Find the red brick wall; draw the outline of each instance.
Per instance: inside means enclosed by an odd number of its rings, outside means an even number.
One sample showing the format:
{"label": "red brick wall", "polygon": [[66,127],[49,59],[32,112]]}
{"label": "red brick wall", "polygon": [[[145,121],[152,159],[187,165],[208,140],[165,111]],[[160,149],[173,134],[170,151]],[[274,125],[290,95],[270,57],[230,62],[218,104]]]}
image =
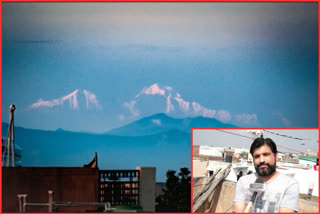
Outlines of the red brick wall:
{"label": "red brick wall", "polygon": [[[19,206],[17,194],[28,194],[27,198],[27,202],[32,203],[48,203],[48,190],[52,190],[54,192],[53,197],[53,201],[60,202],[98,202],[98,181],[99,173],[98,169],[92,168],[62,167],[19,167],[13,168],[2,168],[2,212],[19,212]],[[95,209],[95,207],[60,207],[53,211],[61,212],[78,212]],[[48,212],[48,207],[28,206],[26,208],[26,212]]]}

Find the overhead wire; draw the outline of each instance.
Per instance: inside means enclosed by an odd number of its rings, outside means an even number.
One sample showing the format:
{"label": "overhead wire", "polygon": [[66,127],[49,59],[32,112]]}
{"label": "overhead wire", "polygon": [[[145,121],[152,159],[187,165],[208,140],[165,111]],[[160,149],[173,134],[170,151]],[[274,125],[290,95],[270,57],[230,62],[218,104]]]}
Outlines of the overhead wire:
{"label": "overhead wire", "polygon": [[[248,138],[253,140],[257,138],[255,138],[251,137],[235,133],[219,129],[214,129],[217,131],[223,132],[234,135],[241,137]],[[303,152],[293,149],[286,147],[276,144],[279,147],[292,151],[299,153],[308,155],[309,156],[318,157],[315,155],[311,154],[304,152]],[[281,136],[280,134],[279,136]]]}
{"label": "overhead wire", "polygon": [[[265,133],[266,132],[276,135],[288,138],[299,140],[303,141],[307,140],[312,141],[312,138],[311,140],[308,138],[303,138],[295,137],[287,135],[276,133],[268,130],[262,129]],[[317,140],[316,142],[318,142]]]}

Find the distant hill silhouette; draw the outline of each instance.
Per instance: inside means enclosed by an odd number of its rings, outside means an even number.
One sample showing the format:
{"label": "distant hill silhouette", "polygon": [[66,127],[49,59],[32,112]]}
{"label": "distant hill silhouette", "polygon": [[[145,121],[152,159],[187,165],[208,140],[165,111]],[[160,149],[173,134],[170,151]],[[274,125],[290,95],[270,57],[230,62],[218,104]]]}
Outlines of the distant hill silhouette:
{"label": "distant hill silhouette", "polygon": [[[172,129],[156,134],[141,136],[116,136],[108,134],[97,134],[76,132],[72,132],[59,129],[56,131],[48,131],[32,129],[27,129],[20,127],[15,127],[15,143],[19,145],[22,149],[22,166],[49,166],[70,166],[81,167],[91,161],[95,153],[98,153],[99,169],[134,169],[138,166],[145,166],[156,167],[157,181],[165,181],[167,169],[178,170],[182,167],[188,167],[190,170],[190,150],[191,148],[190,135],[182,131]],[[3,137],[7,134],[8,124],[2,122],[2,131]]]}
{"label": "distant hill silhouette", "polygon": [[171,130],[179,130],[187,133],[191,133],[191,128],[202,127],[226,128],[233,127],[237,127],[231,124],[223,123],[215,119],[202,117],[201,116],[193,118],[188,118],[178,119],[170,117],[163,113],[159,113],[151,116],[150,117],[146,117],[119,128],[113,129],[106,134],[109,134],[123,136],[139,136],[150,135],[168,131]]}

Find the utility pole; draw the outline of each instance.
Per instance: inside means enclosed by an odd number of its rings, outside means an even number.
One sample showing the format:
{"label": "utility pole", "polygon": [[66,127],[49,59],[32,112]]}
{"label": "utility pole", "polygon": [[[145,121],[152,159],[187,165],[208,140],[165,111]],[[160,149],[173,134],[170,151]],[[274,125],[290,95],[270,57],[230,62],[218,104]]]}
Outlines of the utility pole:
{"label": "utility pole", "polygon": [[[9,123],[7,138],[3,139],[2,140],[2,141],[6,141],[5,150],[4,148],[3,155],[3,159],[2,163],[4,163],[4,159],[7,158],[7,167],[10,167],[10,154],[11,156],[11,166],[14,167],[15,167],[15,160],[14,141],[14,115],[15,105],[10,105],[9,110],[10,110]],[[11,151],[11,155],[10,153]]]}

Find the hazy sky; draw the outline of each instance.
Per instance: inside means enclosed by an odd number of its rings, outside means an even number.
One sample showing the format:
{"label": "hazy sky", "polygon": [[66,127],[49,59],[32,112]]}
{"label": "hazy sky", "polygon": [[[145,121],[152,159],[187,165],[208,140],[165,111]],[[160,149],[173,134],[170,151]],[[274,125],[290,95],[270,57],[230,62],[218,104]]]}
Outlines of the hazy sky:
{"label": "hazy sky", "polygon": [[2,77],[2,121],[8,121],[8,106],[13,103],[17,106],[15,121],[17,125],[29,128],[49,129],[53,130],[60,128],[77,131],[103,132],[155,113],[164,112],[172,116],[186,117],[199,116],[211,117],[243,127],[318,127],[318,3],[312,3],[8,3],[3,4],[2,33],[3,54]]}
{"label": "hazy sky", "polygon": [[[278,151],[285,152],[292,152],[296,153],[301,152],[309,152],[306,150],[310,149],[314,151],[318,151],[318,130],[314,129],[303,129],[285,130],[281,129],[276,130],[272,130],[267,129],[263,134],[264,138],[271,138],[277,145]],[[193,145],[205,145],[219,147],[226,147],[230,146],[236,148],[245,148],[250,149],[253,139],[259,137],[246,130],[237,130],[233,129],[223,130],[224,132],[218,131],[213,129],[209,130],[193,129]],[[290,137],[278,136],[280,135],[285,135]],[[304,140],[292,139],[294,138],[299,138]]]}

